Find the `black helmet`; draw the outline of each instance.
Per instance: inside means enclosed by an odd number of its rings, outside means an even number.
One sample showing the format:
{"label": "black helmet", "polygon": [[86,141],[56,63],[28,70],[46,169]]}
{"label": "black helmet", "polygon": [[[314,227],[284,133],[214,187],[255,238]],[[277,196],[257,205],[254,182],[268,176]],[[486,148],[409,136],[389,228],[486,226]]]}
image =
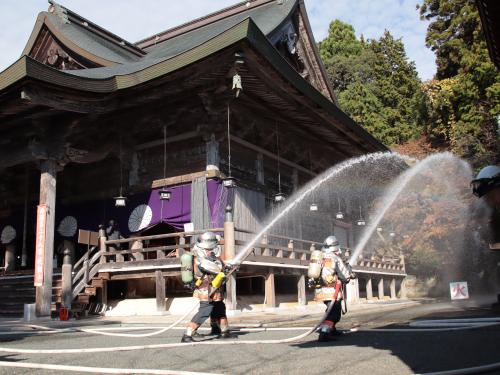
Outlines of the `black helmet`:
{"label": "black helmet", "polygon": [[471,185],[474,195],[481,197],[488,193],[491,190],[497,187],[500,187],[500,167],[492,165],[484,168],[479,172],[475,179],[471,181]]}

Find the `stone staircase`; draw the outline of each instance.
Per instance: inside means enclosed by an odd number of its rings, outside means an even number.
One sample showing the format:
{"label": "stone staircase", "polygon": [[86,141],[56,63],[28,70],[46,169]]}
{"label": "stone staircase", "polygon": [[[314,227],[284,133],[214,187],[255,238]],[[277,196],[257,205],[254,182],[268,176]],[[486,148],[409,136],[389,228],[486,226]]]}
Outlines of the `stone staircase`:
{"label": "stone staircase", "polygon": [[0,317],[18,317],[23,315],[24,308],[24,304],[29,303],[34,303],[35,299],[35,288],[33,284],[34,282],[32,273],[22,272],[13,272],[4,276],[0,276]]}
{"label": "stone staircase", "polygon": [[[74,299],[71,306],[71,312],[76,318],[87,313],[99,313],[103,306],[96,302],[96,297],[100,288],[101,290],[105,285],[106,275],[99,276],[99,274],[90,280],[89,285],[84,287],[83,289]],[[62,279],[55,280],[53,286],[52,311],[52,316],[58,317],[62,301]]]}
{"label": "stone staircase", "polygon": [[[0,317],[22,317],[24,312],[24,304],[30,304],[35,303],[36,295],[36,289],[34,285],[34,278],[33,271],[16,271],[0,276]],[[71,311],[77,316],[90,308],[91,311],[98,312],[101,308],[94,303],[92,297],[96,295],[99,288],[104,287],[107,274],[94,277],[86,287],[77,295],[72,303]],[[62,282],[60,269],[55,269],[53,280],[51,313],[52,317],[57,317],[61,306],[62,296]]]}

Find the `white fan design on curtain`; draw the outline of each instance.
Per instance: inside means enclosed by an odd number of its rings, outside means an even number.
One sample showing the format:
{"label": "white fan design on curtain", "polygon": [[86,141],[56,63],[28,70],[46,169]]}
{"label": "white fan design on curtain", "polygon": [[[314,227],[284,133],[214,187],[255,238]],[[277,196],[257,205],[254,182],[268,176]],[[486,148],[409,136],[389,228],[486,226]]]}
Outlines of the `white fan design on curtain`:
{"label": "white fan design on curtain", "polygon": [[77,230],[77,221],[75,217],[73,216],[66,216],[60,222],[57,230],[60,235],[64,237],[71,237],[75,235]]}
{"label": "white fan design on curtain", "polygon": [[8,244],[13,241],[16,237],[17,234],[15,229],[12,226],[8,225],[2,229],[0,240],[2,244]]}
{"label": "white fan design on curtain", "polygon": [[152,210],[149,206],[145,204],[141,204],[136,207],[131,213],[128,222],[128,227],[130,232],[136,232],[147,227],[151,222],[153,214]]}

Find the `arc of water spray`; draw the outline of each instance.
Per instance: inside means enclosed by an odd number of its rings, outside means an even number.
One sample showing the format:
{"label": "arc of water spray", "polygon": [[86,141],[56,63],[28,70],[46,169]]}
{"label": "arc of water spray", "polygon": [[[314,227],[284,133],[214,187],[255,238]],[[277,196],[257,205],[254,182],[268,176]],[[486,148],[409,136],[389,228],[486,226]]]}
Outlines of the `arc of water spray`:
{"label": "arc of water spray", "polygon": [[237,256],[230,261],[231,264],[238,265],[251,253],[256,242],[267,232],[284,216],[288,213],[308,196],[313,191],[323,184],[323,183],[346,169],[363,162],[372,161],[376,161],[385,158],[393,158],[395,157],[403,159],[400,155],[389,152],[380,152],[361,156],[356,158],[347,160],[339,164],[332,167],[303,188],[296,194],[297,198],[287,204],[285,208],[268,223],[244,248]]}
{"label": "arc of water spray", "polygon": [[373,221],[366,228],[361,239],[355,248],[352,255],[349,260],[349,264],[353,265],[360,252],[362,251],[383,217],[399,196],[404,189],[412,179],[426,167],[430,164],[442,159],[459,160],[464,167],[470,169],[467,163],[448,152],[443,153],[434,154],[417,163],[414,167],[410,168],[397,178],[389,187],[384,195],[386,197],[383,201]]}

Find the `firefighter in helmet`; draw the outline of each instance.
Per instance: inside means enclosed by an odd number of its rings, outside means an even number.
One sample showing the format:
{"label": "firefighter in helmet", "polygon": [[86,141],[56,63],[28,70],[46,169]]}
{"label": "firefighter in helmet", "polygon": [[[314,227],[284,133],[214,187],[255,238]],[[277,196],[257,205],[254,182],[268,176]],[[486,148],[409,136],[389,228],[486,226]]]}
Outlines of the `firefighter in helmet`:
{"label": "firefighter in helmet", "polygon": [[331,302],[334,304],[325,319],[321,324],[319,328],[319,341],[327,341],[337,334],[335,326],[340,321],[342,308],[341,307],[341,302],[343,298],[343,287],[351,279],[356,277],[349,264],[346,265],[341,258],[342,253],[337,238],[333,235],[327,237],[324,242],[321,251],[315,250],[311,255],[311,260],[308,271],[308,286],[315,288],[315,301],[323,301],[327,308]]}
{"label": "firefighter in helmet", "polygon": [[222,259],[222,251],[217,234],[211,232],[206,232],[199,236],[196,243],[193,248],[194,262],[194,273],[195,279],[193,296],[201,301],[198,311],[187,325],[186,330],[180,342],[192,342],[194,337],[202,336],[197,333],[197,329],[210,317],[211,329],[210,335],[216,335],[220,338],[232,338],[236,337],[229,332],[228,322],[226,314],[226,307],[223,300],[224,296],[224,291],[221,285],[225,277],[224,272],[228,272],[228,266],[225,265]]}

